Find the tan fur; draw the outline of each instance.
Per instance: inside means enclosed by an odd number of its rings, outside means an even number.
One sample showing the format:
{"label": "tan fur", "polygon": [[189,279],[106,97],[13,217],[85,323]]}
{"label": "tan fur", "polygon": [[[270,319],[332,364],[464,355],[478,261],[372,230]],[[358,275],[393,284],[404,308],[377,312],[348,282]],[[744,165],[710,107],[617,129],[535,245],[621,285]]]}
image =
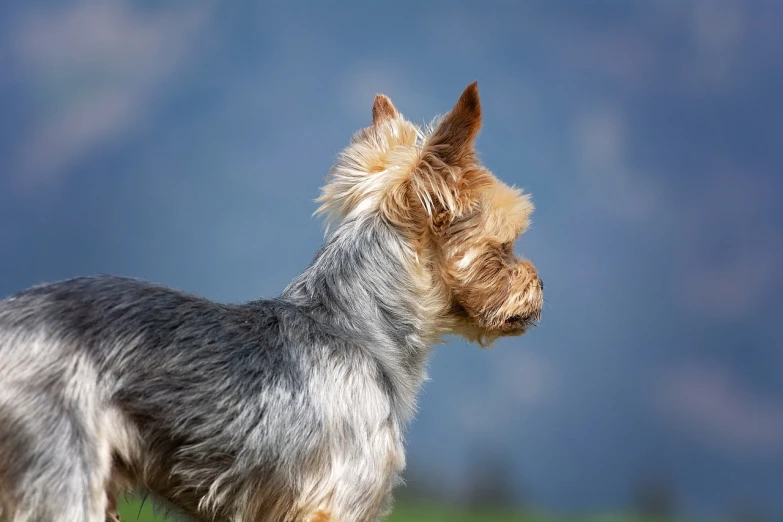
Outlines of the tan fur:
{"label": "tan fur", "polygon": [[310,520],[310,522],[330,522],[332,519],[329,514],[323,511],[319,510],[319,511],[315,513],[313,517]]}
{"label": "tan fur", "polygon": [[534,207],[529,195],[500,181],[479,162],[473,143],[481,127],[481,110],[477,83],[467,87],[452,110],[429,128],[420,128],[407,121],[386,96],[377,95],[374,102],[372,124],[357,133],[330,173],[319,200],[322,204],[317,213],[326,213],[330,222],[376,213],[393,224],[410,246],[409,270],[414,276],[434,337],[454,332],[488,345],[499,336],[521,334],[539,317],[543,301],[543,286],[532,263],[513,255],[513,242],[528,228]]}
{"label": "tan fur", "polygon": [[381,121],[398,118],[399,114],[389,98],[382,94],[378,94],[375,98],[372,111],[372,119],[373,125],[378,125]]}

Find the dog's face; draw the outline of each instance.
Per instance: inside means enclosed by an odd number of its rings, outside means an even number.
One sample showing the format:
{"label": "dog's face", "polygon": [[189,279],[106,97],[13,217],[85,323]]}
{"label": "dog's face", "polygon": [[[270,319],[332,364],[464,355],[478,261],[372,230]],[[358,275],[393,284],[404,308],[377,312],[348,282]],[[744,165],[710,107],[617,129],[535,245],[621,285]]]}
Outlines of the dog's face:
{"label": "dog's face", "polygon": [[436,268],[449,291],[452,300],[449,312],[457,321],[457,332],[473,340],[493,339],[502,336],[522,334],[540,318],[543,301],[543,284],[531,262],[514,255],[514,243],[528,226],[533,207],[529,197],[501,182],[479,163],[473,142],[481,124],[481,114],[477,86],[473,84],[467,88],[451,112],[446,115],[426,141],[418,176],[439,180],[428,183],[442,193],[429,196],[432,205],[430,233],[438,255]]}
{"label": "dog's face", "polygon": [[436,290],[441,301],[439,314],[446,318],[451,330],[469,339],[484,342],[502,336],[522,334],[539,319],[543,302],[543,285],[533,264],[516,256],[513,251],[513,243],[527,229],[533,208],[530,197],[500,181],[479,162],[474,146],[476,136],[481,126],[481,112],[478,89],[475,82],[465,90],[452,110],[443,117],[431,131],[423,131],[404,119],[387,97],[378,94],[373,105],[371,126],[358,132],[331,172],[332,181],[324,188],[322,208],[341,218],[374,210],[379,212],[410,240],[436,288],[424,288],[422,292],[431,294]]}
{"label": "dog's face", "polygon": [[488,177],[487,186],[471,196],[476,199],[470,210],[457,217],[441,230],[436,239],[439,256],[439,270],[450,292],[453,301],[450,311],[458,320],[459,332],[472,340],[522,334],[540,318],[543,301],[543,284],[531,262],[514,255],[514,243],[527,226],[531,205],[519,192],[492,178],[488,171],[481,174]]}

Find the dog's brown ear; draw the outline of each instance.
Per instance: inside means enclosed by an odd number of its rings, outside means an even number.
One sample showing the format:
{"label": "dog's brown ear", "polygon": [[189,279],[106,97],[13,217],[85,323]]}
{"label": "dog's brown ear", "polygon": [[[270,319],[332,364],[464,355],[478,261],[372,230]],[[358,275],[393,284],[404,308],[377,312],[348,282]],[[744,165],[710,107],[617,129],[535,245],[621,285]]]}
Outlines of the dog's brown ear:
{"label": "dog's brown ear", "polygon": [[398,118],[399,114],[389,98],[382,94],[377,94],[375,97],[372,112],[372,124],[376,125],[383,121],[390,119]]}
{"label": "dog's brown ear", "polygon": [[465,89],[454,107],[440,122],[427,142],[427,148],[448,165],[458,165],[472,157],[474,141],[481,127],[482,120],[478,86],[476,81]]}
{"label": "dog's brown ear", "polygon": [[446,231],[453,221],[475,207],[476,202],[475,191],[487,180],[486,176],[479,176],[481,170],[476,168],[477,164],[474,142],[481,126],[481,109],[477,82],[473,82],[465,89],[454,107],[443,117],[427,140],[418,166],[412,179],[415,194],[430,217],[430,228],[437,235]]}

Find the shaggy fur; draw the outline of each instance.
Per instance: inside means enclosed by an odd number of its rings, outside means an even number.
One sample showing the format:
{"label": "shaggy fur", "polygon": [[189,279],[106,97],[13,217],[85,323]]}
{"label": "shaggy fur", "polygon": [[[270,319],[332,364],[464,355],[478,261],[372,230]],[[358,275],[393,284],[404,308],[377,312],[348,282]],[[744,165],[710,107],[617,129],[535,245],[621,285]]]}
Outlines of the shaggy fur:
{"label": "shaggy fur", "polygon": [[372,125],[358,132],[333,166],[319,202],[333,228],[311,265],[276,298],[240,304],[223,304],[147,282],[110,276],[85,277],[34,287],[0,302],[0,518],[16,522],[99,522],[114,516],[115,495],[132,490],[151,492],[181,512],[199,520],[292,522],[372,522],[389,513],[391,493],[404,467],[403,433],[414,412],[430,347],[447,334],[456,333],[485,344],[502,335],[520,335],[540,317],[543,286],[532,264],[513,255],[512,242],[526,229],[533,206],[526,195],[501,183],[479,163],[472,145],[481,123],[478,88],[472,83],[446,117],[424,130],[405,120],[386,96],[377,95],[372,112]]}

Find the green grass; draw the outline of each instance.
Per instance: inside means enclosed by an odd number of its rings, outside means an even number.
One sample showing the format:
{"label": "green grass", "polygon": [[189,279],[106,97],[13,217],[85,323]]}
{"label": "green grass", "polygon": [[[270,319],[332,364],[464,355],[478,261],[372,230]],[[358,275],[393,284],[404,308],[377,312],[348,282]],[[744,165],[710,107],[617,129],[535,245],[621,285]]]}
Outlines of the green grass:
{"label": "green grass", "polygon": [[161,516],[157,516],[154,512],[151,502],[148,501],[143,503],[137,499],[121,501],[118,506],[119,515],[123,522],[160,522],[169,520]]}
{"label": "green grass", "polygon": [[[524,517],[518,514],[503,512],[490,512],[486,511],[470,513],[449,509],[435,505],[421,505],[401,504],[396,506],[392,515],[387,518],[387,522],[497,522],[551,522],[551,519]],[[143,506],[139,500],[133,500],[120,506],[119,511],[123,522],[162,522],[168,519],[155,514],[151,502],[145,502]]]}
{"label": "green grass", "polygon": [[[553,517],[544,515],[515,513],[507,511],[496,510],[462,510],[438,504],[414,503],[398,503],[393,513],[387,518],[387,522],[656,522],[650,519],[621,515],[598,515],[587,517]],[[143,506],[139,500],[131,500],[120,505],[120,514],[123,522],[162,522],[176,519],[169,519],[156,515],[150,502],[145,502]]]}

